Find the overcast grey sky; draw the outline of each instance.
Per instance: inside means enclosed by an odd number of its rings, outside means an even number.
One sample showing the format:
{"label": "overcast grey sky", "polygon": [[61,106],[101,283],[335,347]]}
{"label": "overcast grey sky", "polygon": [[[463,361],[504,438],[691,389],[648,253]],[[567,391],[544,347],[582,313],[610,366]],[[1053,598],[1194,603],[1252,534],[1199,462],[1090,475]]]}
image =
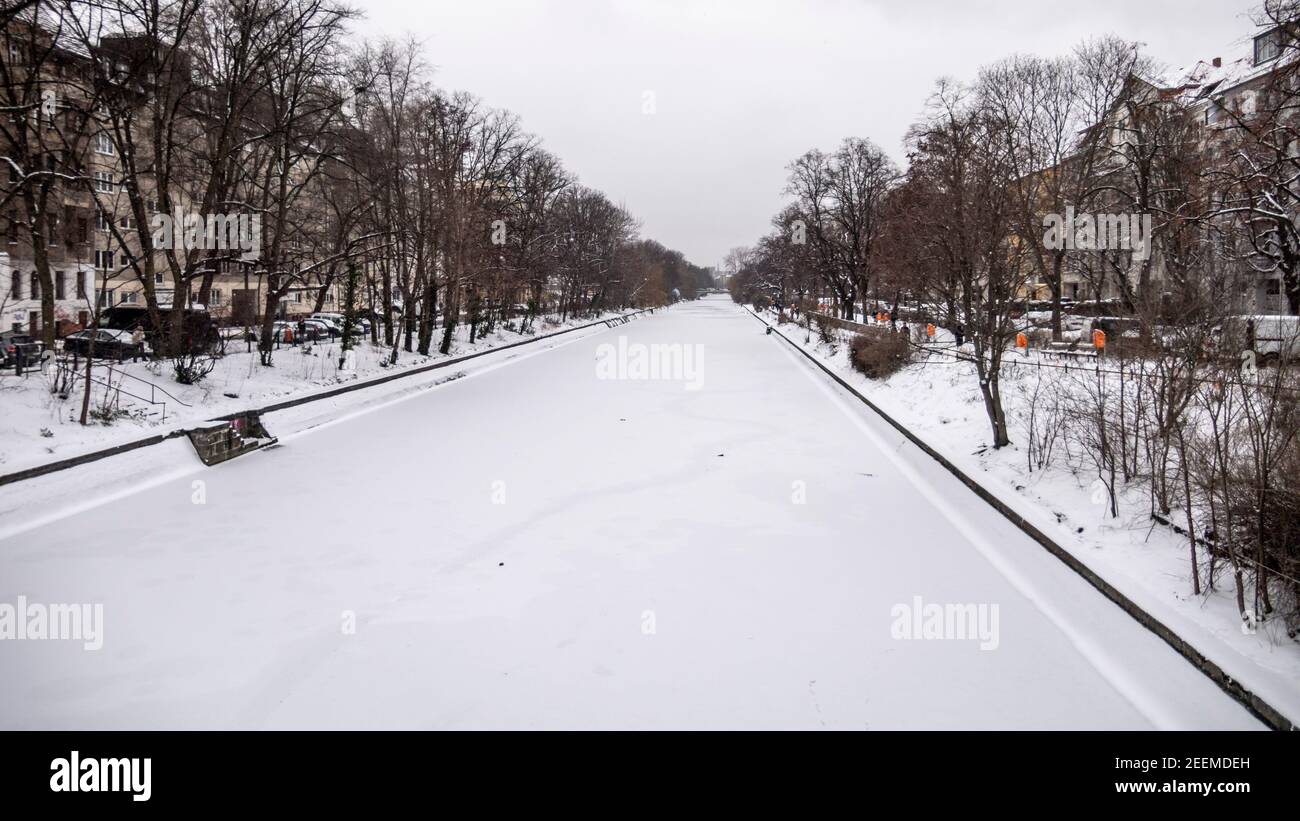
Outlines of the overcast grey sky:
{"label": "overcast grey sky", "polygon": [[[642,224],[642,233],[680,251],[698,265],[717,265],[730,247],[755,242],[783,202],[784,165],[811,147],[831,148],[845,136],[866,136],[901,160],[902,140],[940,75],[971,80],[980,66],[1015,53],[1063,54],[1085,36],[1110,33],[1147,43],[1150,55],[1174,68],[1217,56],[1234,59],[1246,46],[1253,0],[1102,0],[1034,2],[1023,0],[565,0],[352,0],[367,16],[359,28],[365,36],[414,37],[423,42],[438,86],[475,93],[489,105],[511,109],[584,182],[626,205]],[[654,91],[654,114],[643,114],[644,92]]]}

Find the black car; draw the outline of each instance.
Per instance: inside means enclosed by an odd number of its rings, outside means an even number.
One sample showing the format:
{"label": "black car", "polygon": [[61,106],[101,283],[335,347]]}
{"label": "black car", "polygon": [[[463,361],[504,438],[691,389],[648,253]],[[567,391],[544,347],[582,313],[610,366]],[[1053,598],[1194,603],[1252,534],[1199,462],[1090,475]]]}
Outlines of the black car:
{"label": "black car", "polygon": [[[118,305],[107,309],[100,315],[99,324],[101,329],[118,330],[130,333],[138,326],[142,329],[151,348],[155,350],[166,350],[171,337],[171,325],[176,315],[170,307],[161,308],[160,312],[163,334],[161,338],[154,330],[146,307],[137,305]],[[220,330],[206,311],[187,308],[182,310],[182,345],[185,350],[199,353],[219,351],[222,346]]]}
{"label": "black car", "polygon": [[21,362],[24,368],[36,367],[40,363],[43,351],[43,343],[26,333],[17,331],[0,332],[0,366],[6,369],[14,367],[17,363]]}
{"label": "black car", "polygon": [[93,357],[123,361],[144,355],[144,345],[131,342],[131,334],[125,331],[109,329],[97,330],[85,330],[68,335],[63,341],[63,352],[83,356],[91,356],[91,336],[95,334]]}
{"label": "black car", "polygon": [[1091,323],[1092,330],[1101,330],[1107,335],[1108,339],[1120,338],[1125,332],[1138,330],[1141,326],[1140,319],[1129,317],[1111,317],[1096,317]]}

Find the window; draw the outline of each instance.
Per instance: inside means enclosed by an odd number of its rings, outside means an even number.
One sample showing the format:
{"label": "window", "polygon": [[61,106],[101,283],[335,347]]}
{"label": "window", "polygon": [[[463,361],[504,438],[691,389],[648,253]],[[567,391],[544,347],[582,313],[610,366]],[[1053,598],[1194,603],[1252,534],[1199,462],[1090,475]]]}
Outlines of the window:
{"label": "window", "polygon": [[114,253],[109,250],[97,250],[95,253],[95,267],[100,270],[109,270],[113,268]]}
{"label": "window", "polygon": [[222,297],[221,290],[213,287],[210,291],[209,297],[210,305],[215,306],[220,305]]}
{"label": "window", "polygon": [[16,271],[11,272],[10,297],[12,299],[17,300],[21,299],[21,274]]}
{"label": "window", "polygon": [[88,272],[78,271],[76,277],[76,298],[83,300],[87,297],[87,285],[86,280],[88,276],[93,276]]}
{"label": "window", "polygon": [[97,153],[110,156],[114,154],[114,147],[111,137],[105,132],[100,132],[95,135],[94,146]]}
{"label": "window", "polygon": [[1257,92],[1253,90],[1246,90],[1240,95],[1238,103],[1241,114],[1248,116],[1254,115],[1257,110]]}
{"label": "window", "polygon": [[55,118],[59,109],[59,104],[57,95],[55,91],[51,89],[47,89],[41,92],[41,104],[39,110],[35,112],[40,119],[43,120],[47,127],[53,127],[55,123]]}
{"label": "window", "polygon": [[9,60],[12,66],[23,62],[21,46],[17,43],[11,42],[8,47]]}
{"label": "window", "polygon": [[156,285],[160,285],[164,284],[164,274],[160,271],[154,273],[154,281]]}
{"label": "window", "polygon": [[88,242],[89,228],[89,224],[87,219],[83,217],[79,217],[77,220],[77,238],[80,243],[84,243]]}
{"label": "window", "polygon": [[55,271],[54,281],[55,287],[55,299],[60,300],[66,299],[66,271]]}
{"label": "window", "polygon": [[102,192],[111,193],[114,189],[114,184],[112,172],[102,171],[94,172],[95,187],[97,191]]}
{"label": "window", "polygon": [[105,212],[101,210],[97,211],[96,220],[96,228],[100,231],[106,231],[110,230],[110,222]]}
{"label": "window", "polygon": [[120,220],[120,227],[125,230],[132,230],[133,226],[133,221],[130,215],[124,215]]}
{"label": "window", "polygon": [[123,292],[120,295],[120,304],[135,304],[137,300],[137,292],[133,291]]}
{"label": "window", "polygon": [[1281,54],[1282,49],[1281,42],[1281,32],[1279,28],[1265,34],[1256,37],[1254,41],[1254,56],[1255,66],[1277,59]]}
{"label": "window", "polygon": [[1268,279],[1265,284],[1266,290],[1266,295],[1271,296],[1280,296],[1281,292],[1281,279]]}
{"label": "window", "polygon": [[40,299],[40,284],[38,272],[32,272],[30,276],[30,299],[35,300]]}

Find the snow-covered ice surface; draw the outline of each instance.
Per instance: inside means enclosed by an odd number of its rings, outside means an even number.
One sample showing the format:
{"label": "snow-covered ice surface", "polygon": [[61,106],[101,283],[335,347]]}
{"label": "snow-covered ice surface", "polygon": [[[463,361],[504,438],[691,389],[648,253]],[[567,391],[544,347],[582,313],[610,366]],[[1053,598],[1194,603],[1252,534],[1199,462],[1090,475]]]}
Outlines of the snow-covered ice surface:
{"label": "snow-covered ice surface", "polygon": [[[31,521],[0,539],[0,601],[104,603],[104,648],[94,652],[63,641],[0,641],[0,727],[9,728],[1259,728],[1258,722],[1169,648],[1053,558],[723,298],[682,305],[615,329],[582,332],[547,345],[484,357],[461,378],[332,409],[305,405],[264,420],[283,444],[204,471],[177,462],[103,505]],[[997,649],[959,640],[904,641],[892,638],[893,608],[918,596],[931,603],[997,604],[1000,612]],[[702,383],[597,379],[598,345],[628,343],[703,345]],[[195,480],[206,482],[206,505],[193,504]]]}

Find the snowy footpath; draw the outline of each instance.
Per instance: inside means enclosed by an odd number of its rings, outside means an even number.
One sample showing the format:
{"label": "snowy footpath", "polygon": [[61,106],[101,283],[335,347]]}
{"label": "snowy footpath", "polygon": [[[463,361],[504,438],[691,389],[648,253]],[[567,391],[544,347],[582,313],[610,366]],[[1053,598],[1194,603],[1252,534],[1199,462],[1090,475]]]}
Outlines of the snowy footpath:
{"label": "snowy footpath", "polygon": [[1061,458],[1046,470],[1027,470],[1025,421],[1035,400],[1034,385],[1040,374],[1033,359],[1009,358],[1002,375],[1003,399],[1011,428],[1012,446],[998,451],[988,446],[990,431],[973,365],[939,354],[912,364],[886,380],[870,380],[851,367],[845,342],[832,346],[819,342],[818,335],[792,324],[776,325],[774,313],[760,317],[779,333],[847,381],[859,395],[875,404],[1108,582],[1293,723],[1300,724],[1300,644],[1287,635],[1280,618],[1248,630],[1242,630],[1230,577],[1220,579],[1214,591],[1193,595],[1187,540],[1171,529],[1158,526],[1151,520],[1149,500],[1140,484],[1120,490],[1118,518],[1111,518],[1107,507],[1091,485],[1097,475],[1075,470]]}
{"label": "snowy footpath", "polygon": [[[0,728],[1170,728],[1263,728],[1257,720],[1160,641],[975,496],[725,298],[685,304],[613,329],[600,328],[488,357],[373,397],[293,408],[265,419],[282,444],[206,470],[175,441],[134,456],[137,481],[105,483],[93,500],[18,511],[0,504],[0,603],[100,604],[94,640],[0,640]],[[105,475],[90,465],[79,481]]]}

